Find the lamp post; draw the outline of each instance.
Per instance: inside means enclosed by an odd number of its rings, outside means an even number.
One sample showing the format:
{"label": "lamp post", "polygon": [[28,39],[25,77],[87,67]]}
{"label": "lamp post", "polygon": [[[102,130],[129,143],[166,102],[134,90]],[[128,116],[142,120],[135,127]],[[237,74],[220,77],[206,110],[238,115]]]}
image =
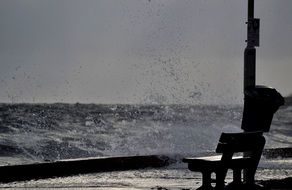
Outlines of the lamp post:
{"label": "lamp post", "polygon": [[[257,48],[254,48],[259,46],[259,33],[260,23],[259,19],[255,18],[254,17],[254,0],[248,0],[248,11],[247,32],[247,45],[244,52],[244,91],[249,87],[255,87],[256,83],[256,49]],[[254,182],[254,177],[256,170],[252,170],[250,171],[244,170],[243,173],[243,179],[245,182],[249,181],[252,185]],[[250,153],[246,152],[243,157],[248,157]],[[246,98],[245,96],[244,106],[246,107]],[[247,128],[243,128],[245,132],[245,130]]]}
{"label": "lamp post", "polygon": [[258,48],[259,44],[259,23],[260,25],[259,19],[254,18],[254,0],[248,0],[248,11],[247,32],[247,47],[245,48],[244,55],[244,89],[251,86],[255,86],[256,82],[256,51],[255,47],[257,46]]}

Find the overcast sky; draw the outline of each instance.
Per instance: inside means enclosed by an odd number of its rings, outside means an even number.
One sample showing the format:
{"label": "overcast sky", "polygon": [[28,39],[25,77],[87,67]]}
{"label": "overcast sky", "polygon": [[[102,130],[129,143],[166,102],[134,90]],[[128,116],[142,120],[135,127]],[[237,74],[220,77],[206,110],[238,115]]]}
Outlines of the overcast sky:
{"label": "overcast sky", "polygon": [[[247,0],[0,0],[0,102],[25,102],[118,103],[227,103],[242,103],[243,69],[243,52],[245,47],[246,29]],[[292,0],[255,0],[255,16],[261,18],[261,44],[257,51],[257,83],[273,86],[284,95],[292,94]]]}

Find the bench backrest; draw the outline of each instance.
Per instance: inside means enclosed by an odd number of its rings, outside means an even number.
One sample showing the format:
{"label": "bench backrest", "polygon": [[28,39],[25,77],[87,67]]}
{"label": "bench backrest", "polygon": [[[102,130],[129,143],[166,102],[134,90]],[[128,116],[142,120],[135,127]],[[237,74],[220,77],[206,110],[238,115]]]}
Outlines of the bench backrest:
{"label": "bench backrest", "polygon": [[[217,146],[216,151],[218,153],[222,153],[221,161],[222,165],[222,169],[220,177],[223,179],[225,179],[228,169],[229,168],[235,168],[242,167],[241,164],[245,165],[246,171],[244,175],[244,180],[248,183],[254,183],[254,178],[263,150],[265,143],[265,139],[262,132],[244,132],[240,133],[222,133]],[[238,153],[242,151],[244,158],[245,162],[231,162],[234,153]]]}
{"label": "bench backrest", "polygon": [[259,152],[261,153],[264,147],[265,143],[265,139],[261,132],[245,132],[243,133],[222,133],[217,146],[216,152],[219,153],[232,154],[242,152]]}

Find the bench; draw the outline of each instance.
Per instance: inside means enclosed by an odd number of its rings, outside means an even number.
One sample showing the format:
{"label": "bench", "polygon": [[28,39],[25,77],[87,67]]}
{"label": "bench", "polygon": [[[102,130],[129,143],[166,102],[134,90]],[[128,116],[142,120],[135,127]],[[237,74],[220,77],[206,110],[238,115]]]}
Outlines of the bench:
{"label": "bench", "polygon": [[[224,182],[228,169],[233,170],[233,182],[231,183],[233,187],[240,187],[244,184],[241,180],[242,174],[241,176],[242,170],[245,170],[245,185],[254,185],[254,178],[258,165],[265,143],[265,139],[262,132],[245,132],[241,133],[222,133],[218,144],[216,149],[216,153],[222,153],[218,156],[205,157],[185,158],[184,157],[183,162],[187,163],[189,170],[202,173],[202,186],[198,189],[202,190],[221,189],[225,188],[225,182]],[[216,173],[216,179],[214,180],[211,179],[211,174]],[[249,156],[237,156],[237,153],[244,153]],[[211,185],[214,181],[216,184],[215,188]],[[238,188],[232,188],[235,189],[240,189]]]}

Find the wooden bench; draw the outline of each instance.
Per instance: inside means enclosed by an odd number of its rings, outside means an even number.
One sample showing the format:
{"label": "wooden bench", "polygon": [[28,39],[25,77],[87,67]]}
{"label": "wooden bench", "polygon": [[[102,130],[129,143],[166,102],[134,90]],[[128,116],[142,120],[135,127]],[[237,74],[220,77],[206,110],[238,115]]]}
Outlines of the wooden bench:
{"label": "wooden bench", "polygon": [[[202,186],[198,189],[202,190],[219,189],[223,189],[225,186],[225,182],[224,182],[228,169],[233,169],[233,179],[232,186],[239,187],[243,185],[243,183],[241,179],[242,175],[241,175],[243,168],[245,171],[245,185],[254,185],[254,178],[257,167],[265,144],[265,139],[262,134],[262,132],[245,132],[241,133],[222,133],[218,144],[216,149],[216,153],[222,153],[218,156],[205,157],[187,158],[183,158],[183,162],[188,163],[188,167],[191,171],[198,172],[202,172]],[[238,156],[237,157],[236,153],[248,153],[248,157]],[[216,173],[216,179],[214,180],[211,179],[211,174]],[[214,189],[211,184],[213,181],[217,183]],[[239,189],[238,187],[233,189]]]}

